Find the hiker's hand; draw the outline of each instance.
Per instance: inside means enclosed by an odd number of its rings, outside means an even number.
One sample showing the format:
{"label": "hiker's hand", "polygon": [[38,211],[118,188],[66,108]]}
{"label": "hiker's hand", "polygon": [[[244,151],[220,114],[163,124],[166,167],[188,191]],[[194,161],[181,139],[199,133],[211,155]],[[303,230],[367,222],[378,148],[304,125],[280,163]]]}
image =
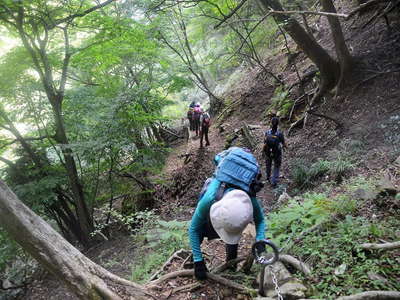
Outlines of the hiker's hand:
{"label": "hiker's hand", "polygon": [[207,274],[206,274],[208,271],[206,266],[204,262],[205,261],[194,262],[194,271],[196,279],[200,280],[204,280],[207,278]]}
{"label": "hiker's hand", "polygon": [[260,254],[264,252],[265,252],[266,248],[264,243],[260,243],[256,245],[256,250],[258,254]]}

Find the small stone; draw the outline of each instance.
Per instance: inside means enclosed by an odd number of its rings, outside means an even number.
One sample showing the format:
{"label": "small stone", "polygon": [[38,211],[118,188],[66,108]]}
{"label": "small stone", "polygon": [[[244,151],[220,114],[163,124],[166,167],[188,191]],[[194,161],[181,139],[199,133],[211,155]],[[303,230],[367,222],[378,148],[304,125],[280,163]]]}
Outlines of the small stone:
{"label": "small stone", "polygon": [[394,195],[397,193],[397,189],[396,188],[392,182],[390,177],[390,173],[389,172],[385,172],[384,176],[381,178],[378,184],[377,188],[379,193],[387,193],[393,195]]}
{"label": "small stone", "polygon": [[347,265],[345,264],[341,264],[341,265],[337,267],[334,271],[334,274],[338,276],[339,275],[340,275],[344,274],[347,268]]}

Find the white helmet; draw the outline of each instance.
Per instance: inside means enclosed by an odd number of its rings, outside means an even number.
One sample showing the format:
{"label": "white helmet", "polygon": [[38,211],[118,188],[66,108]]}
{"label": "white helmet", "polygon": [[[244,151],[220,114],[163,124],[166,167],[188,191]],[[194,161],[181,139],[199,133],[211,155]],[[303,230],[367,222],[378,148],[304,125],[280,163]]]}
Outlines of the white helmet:
{"label": "white helmet", "polygon": [[235,189],[226,193],[221,200],[212,205],[210,211],[210,219],[213,227],[223,241],[228,244],[238,244],[242,233],[245,228],[253,219],[253,208],[250,197],[244,191]]}

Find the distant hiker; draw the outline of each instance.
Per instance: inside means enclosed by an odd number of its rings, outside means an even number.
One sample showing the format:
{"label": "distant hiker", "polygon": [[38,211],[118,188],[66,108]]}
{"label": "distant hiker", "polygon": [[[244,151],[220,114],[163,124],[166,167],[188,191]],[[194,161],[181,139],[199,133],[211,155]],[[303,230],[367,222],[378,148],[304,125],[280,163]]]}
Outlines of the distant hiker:
{"label": "distant hiker", "polygon": [[196,133],[196,137],[197,136],[199,135],[200,127],[200,118],[202,114],[202,110],[200,106],[200,103],[196,103],[194,108],[193,111],[193,115],[194,129]]}
{"label": "distant hiker", "polygon": [[[286,148],[285,141],[283,133],[278,130],[279,119],[276,117],[271,118],[271,129],[267,130],[265,133],[263,152],[265,153],[266,161],[266,175],[267,179],[271,184],[274,188],[278,183],[280,170],[282,159],[282,149]],[[271,178],[272,161],[274,164],[273,174]]]}
{"label": "distant hiker", "polygon": [[187,118],[189,122],[190,131],[194,131],[194,125],[193,112],[193,108],[189,107],[188,111],[187,112]]}
{"label": "distant hiker", "polygon": [[189,106],[189,108],[193,108],[192,109],[194,108],[196,103],[194,102],[196,101],[192,101]]}
{"label": "distant hiker", "polygon": [[211,119],[209,114],[207,113],[209,112],[203,112],[200,118],[200,128],[201,126],[200,133],[200,145],[201,149],[203,146],[203,137],[205,138],[205,142],[206,142],[205,146],[209,146],[210,144],[208,136],[209,128],[211,124]]}
{"label": "distant hiker", "polygon": [[[260,169],[255,157],[249,152],[242,148],[232,147],[214,156],[214,161],[217,167],[214,173],[214,177],[207,179],[200,194],[198,203],[191,221],[189,232],[189,237],[193,255],[195,273],[195,277],[200,280],[206,279],[208,270],[203,259],[201,248],[201,244],[206,236],[208,240],[220,238],[226,243],[226,259],[227,261],[237,258],[238,244],[244,229],[250,222],[254,221],[256,229],[256,240],[263,240],[265,233],[265,225],[263,209],[256,198],[256,193],[261,190],[262,186]],[[256,247],[259,254],[265,250],[265,245],[260,245]]]}

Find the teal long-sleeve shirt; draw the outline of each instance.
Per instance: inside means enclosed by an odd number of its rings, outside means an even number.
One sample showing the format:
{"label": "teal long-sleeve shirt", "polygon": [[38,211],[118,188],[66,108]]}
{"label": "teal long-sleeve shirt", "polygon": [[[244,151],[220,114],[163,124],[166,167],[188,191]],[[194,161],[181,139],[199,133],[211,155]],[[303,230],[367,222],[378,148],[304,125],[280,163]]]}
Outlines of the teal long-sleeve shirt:
{"label": "teal long-sleeve shirt", "polygon": [[[201,198],[198,203],[193,216],[191,222],[189,229],[189,238],[193,254],[194,262],[202,261],[203,259],[201,251],[201,243],[204,237],[205,224],[207,223],[209,213],[211,206],[214,202],[219,187],[221,183],[220,181],[214,178],[210,183],[205,194]],[[261,240],[265,238],[265,231],[266,227],[264,219],[264,215],[263,210],[258,201],[255,197],[251,197],[253,208],[253,216],[255,224],[256,230],[256,241]]]}

